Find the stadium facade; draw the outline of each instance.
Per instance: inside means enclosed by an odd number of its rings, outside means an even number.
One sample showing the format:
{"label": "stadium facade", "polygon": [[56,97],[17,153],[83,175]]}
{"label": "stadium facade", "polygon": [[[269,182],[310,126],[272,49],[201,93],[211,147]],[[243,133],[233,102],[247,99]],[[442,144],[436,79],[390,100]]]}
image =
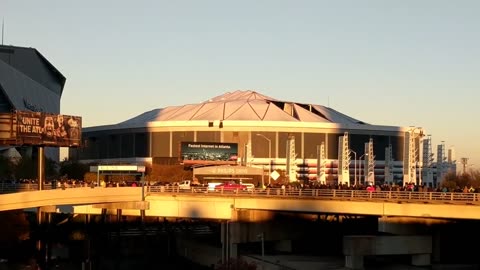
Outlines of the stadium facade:
{"label": "stadium facade", "polygon": [[[409,182],[435,184],[435,173],[429,172],[432,167],[431,153],[428,146],[430,142],[422,128],[375,125],[350,117],[326,106],[279,100],[251,90],[240,90],[226,93],[197,104],[190,104],[167,107],[146,112],[118,124],[83,128],[83,147],[69,151],[70,158],[88,163],[105,164],[143,164],[150,166],[157,164],[181,164],[198,168],[199,166],[227,164],[240,166],[262,168],[268,182],[276,181],[278,175],[284,176],[289,181],[319,181],[325,183],[346,183],[350,184],[374,182],[403,183]],[[230,176],[240,173],[231,170]]]}
{"label": "stadium facade", "polygon": [[[11,112],[15,110],[51,113],[56,114],[60,114],[60,102],[66,79],[39,51],[33,48],[29,48],[13,46],[0,45],[0,113]],[[1,151],[10,155],[19,154],[22,156],[36,154],[36,148],[29,146],[0,146]],[[45,155],[50,158],[58,162],[59,156],[59,149],[56,147],[45,147]]]}

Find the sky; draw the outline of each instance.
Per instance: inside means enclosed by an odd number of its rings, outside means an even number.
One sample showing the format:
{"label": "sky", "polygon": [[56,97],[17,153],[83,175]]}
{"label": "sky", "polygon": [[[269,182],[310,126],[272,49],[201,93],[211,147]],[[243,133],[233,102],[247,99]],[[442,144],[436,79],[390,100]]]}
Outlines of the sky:
{"label": "sky", "polygon": [[171,106],[199,103],[230,91],[252,90],[280,100],[323,105],[365,122],[378,125],[422,127],[431,136],[434,153],[438,144],[455,149],[456,159],[468,158],[468,168],[480,168],[480,126],[476,119],[480,114],[480,35],[480,0],[409,0],[397,1],[375,0],[338,0],[334,1],[312,0],[248,0],[238,1],[216,0],[147,0],[128,1],[0,0],[0,18],[4,22],[2,44],[36,48],[67,78],[61,101],[61,114],[82,116],[84,127],[119,123],[149,110]]}

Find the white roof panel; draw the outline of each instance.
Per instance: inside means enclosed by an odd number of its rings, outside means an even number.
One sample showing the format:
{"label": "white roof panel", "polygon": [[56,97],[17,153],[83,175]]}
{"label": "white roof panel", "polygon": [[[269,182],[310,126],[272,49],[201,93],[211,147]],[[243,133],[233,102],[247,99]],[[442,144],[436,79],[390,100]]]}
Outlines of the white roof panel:
{"label": "white roof panel", "polygon": [[321,105],[309,104],[303,104],[287,101],[281,101],[250,90],[244,91],[237,90],[220,95],[201,103],[167,107],[146,112],[138,116],[114,126],[118,128],[133,126],[146,126],[150,122],[173,121],[188,121],[205,120],[209,121],[224,120],[265,121],[282,121],[344,124],[365,124],[365,123]]}

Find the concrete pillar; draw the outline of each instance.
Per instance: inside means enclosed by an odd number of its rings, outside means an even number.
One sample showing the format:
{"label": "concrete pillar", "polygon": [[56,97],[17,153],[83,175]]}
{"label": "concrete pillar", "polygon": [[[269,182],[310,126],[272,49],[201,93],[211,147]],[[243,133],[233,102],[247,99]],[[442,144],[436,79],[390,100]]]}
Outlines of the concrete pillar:
{"label": "concrete pillar", "polygon": [[431,236],[394,236],[356,235],[352,236],[345,236],[343,242],[343,252],[345,256],[345,266],[354,269],[360,269],[360,263],[363,263],[363,256],[402,255],[411,255],[413,265],[424,266],[430,266],[430,255],[432,251],[432,241]]}
{"label": "concrete pillar", "polygon": [[364,269],[364,256],[360,255],[347,255],[349,256],[345,256],[345,267],[351,269],[360,269],[358,270]]}
{"label": "concrete pillar", "polygon": [[122,221],[122,209],[117,209],[117,218],[116,220],[118,224]]}
{"label": "concrete pillar", "polygon": [[292,252],[293,250],[292,245],[292,241],[290,240],[279,240],[274,242],[274,248],[276,251],[285,252]]}
{"label": "concrete pillar", "polygon": [[430,258],[430,254],[413,254],[411,258],[412,265],[417,266],[430,266],[431,262]]}
{"label": "concrete pillar", "polygon": [[441,238],[442,234],[441,232],[441,228],[436,228],[432,234],[432,255],[431,259],[436,263],[441,261]]}
{"label": "concrete pillar", "polygon": [[230,233],[229,222],[227,221],[221,223],[221,233],[222,253],[222,263],[226,263],[229,261],[230,255],[229,257],[230,251],[230,242],[231,244],[230,237]]}
{"label": "concrete pillar", "polygon": [[106,208],[102,208],[101,213],[101,219],[102,223],[106,223],[107,219],[106,221],[107,215],[107,210]]}
{"label": "concrete pillar", "polygon": [[140,219],[143,226],[145,219],[145,210],[143,209],[141,210],[140,211]]}
{"label": "concrete pillar", "polygon": [[229,253],[229,258],[231,258],[236,259],[238,256],[238,244],[234,243],[232,243],[230,244]]}

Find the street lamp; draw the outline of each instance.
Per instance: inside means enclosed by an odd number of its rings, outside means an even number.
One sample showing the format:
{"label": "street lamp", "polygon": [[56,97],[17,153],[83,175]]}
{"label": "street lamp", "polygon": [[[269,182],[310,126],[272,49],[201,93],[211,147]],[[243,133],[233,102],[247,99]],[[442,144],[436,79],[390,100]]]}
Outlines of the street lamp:
{"label": "street lamp", "polygon": [[354,184],[356,187],[357,183],[357,153],[355,151],[351,150],[349,150],[349,152],[354,154]]}
{"label": "street lamp", "polygon": [[[259,136],[263,138],[268,141],[268,153],[269,157],[268,166],[268,183],[270,186],[271,165],[271,140],[263,134],[257,133],[256,136]],[[264,188],[264,182],[263,178],[264,178],[262,175],[262,188]]]}

